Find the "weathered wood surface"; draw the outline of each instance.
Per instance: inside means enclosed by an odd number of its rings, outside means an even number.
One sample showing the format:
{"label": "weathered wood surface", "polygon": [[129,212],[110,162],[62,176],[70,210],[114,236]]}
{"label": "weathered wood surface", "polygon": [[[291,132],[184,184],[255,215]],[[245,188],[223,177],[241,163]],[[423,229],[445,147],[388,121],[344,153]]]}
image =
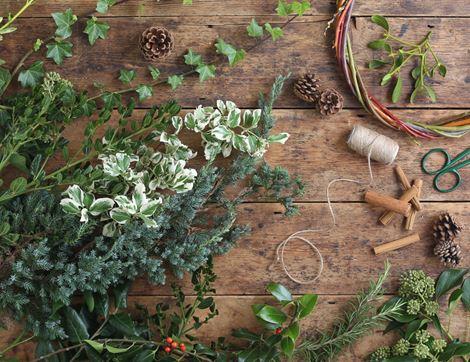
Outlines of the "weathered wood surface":
{"label": "weathered wood surface", "polygon": [[[333,204],[338,226],[333,228],[327,204],[312,203],[300,204],[301,215],[291,218],[283,217],[281,206],[274,204],[253,204],[241,205],[238,222],[252,226],[252,234],[240,241],[237,247],[226,255],[216,258],[215,263],[215,272],[219,277],[216,283],[216,288],[219,295],[257,295],[265,293],[265,286],[271,281],[281,282],[297,294],[312,291],[321,294],[354,294],[358,289],[368,285],[369,280],[376,278],[382,269],[386,260],[390,260],[392,267],[391,276],[384,287],[392,294],[396,289],[400,274],[409,269],[422,269],[434,276],[438,275],[443,268],[439,261],[433,254],[432,225],[441,212],[448,210],[467,226],[470,220],[470,203],[424,203],[424,211],[418,215],[414,232],[420,233],[421,241],[402,249],[378,256],[374,255],[372,248],[385,242],[389,242],[410,234],[403,229],[401,218],[397,216],[389,226],[385,227],[377,224],[377,220],[384,210],[361,203],[337,203]],[[298,285],[290,281],[285,275],[280,263],[271,266],[275,258],[276,246],[291,234],[300,230],[317,229],[326,230],[304,235],[320,249],[324,259],[324,270],[318,282],[309,286]],[[286,264],[293,275],[301,279],[308,279],[316,275],[319,267],[318,255],[307,245],[298,240],[292,240],[285,249]],[[152,295],[170,294],[169,287],[153,286],[143,280],[134,285],[131,293],[137,295]],[[463,256],[470,252],[469,237],[466,233],[461,240]],[[470,268],[470,261],[467,257],[462,266]]]}
{"label": "weathered wood surface", "polygon": [[[192,6],[181,6],[182,0],[162,0],[158,2],[154,0],[128,0],[113,8],[106,16],[131,16],[135,17],[158,16],[231,15],[274,15],[278,0],[247,0],[243,1],[235,0],[194,0]],[[467,0],[444,1],[426,0],[381,0],[375,1],[357,0],[355,5],[354,14],[359,16],[378,14],[396,16],[437,16],[442,17],[455,16],[459,17],[470,16],[470,5]],[[44,17],[55,11],[63,11],[64,8],[71,7],[79,15],[89,14],[96,6],[96,0],[83,0],[79,2],[74,0],[39,0],[37,4],[24,15],[31,17]],[[312,10],[308,14],[332,16],[335,9],[336,0],[314,0],[312,4]],[[12,11],[20,7],[21,0],[0,0],[0,9],[4,8],[8,11]]]}
{"label": "weathered wood surface", "polygon": [[[250,17],[197,17],[130,18],[114,18],[107,20],[111,26],[108,40],[98,41],[94,47],[90,47],[83,31],[85,19],[76,25],[73,40],[75,57],[66,60],[60,72],[74,82],[80,88],[90,90],[94,95],[97,91],[93,86],[94,82],[104,83],[109,90],[125,89],[118,79],[119,70],[126,67],[136,69],[140,75],[134,83],[151,81],[147,68],[148,64],[141,55],[138,44],[139,34],[148,26],[157,24],[166,26],[175,33],[176,49],[173,55],[157,64],[163,76],[184,73],[192,68],[183,64],[183,56],[189,48],[204,55],[205,60],[216,59],[225,65],[225,60],[215,54],[214,43],[219,36],[238,46],[246,48],[253,44],[253,40],[246,35],[246,25],[251,21]],[[346,107],[359,108],[359,104],[350,93],[336,64],[331,47],[331,39],[321,36],[326,25],[325,17],[304,17],[290,24],[285,30],[285,36],[277,42],[267,41],[248,54],[247,58],[233,69],[226,65],[218,67],[218,77],[201,84],[196,76],[189,77],[176,92],[171,92],[168,85],[162,85],[156,88],[155,94],[151,101],[144,102],[146,106],[173,98],[177,98],[184,107],[194,107],[201,103],[212,103],[217,99],[229,97],[241,107],[254,107],[257,103],[257,95],[260,90],[268,89],[275,76],[281,73],[293,72],[294,77],[287,83],[290,88],[296,76],[307,71],[315,72],[323,82],[324,87],[334,87],[344,94]],[[433,82],[438,98],[437,104],[423,99],[411,106],[418,108],[470,108],[470,72],[469,51],[466,32],[458,30],[470,28],[470,18],[452,18],[448,19],[432,18],[393,18],[390,25],[404,36],[419,40],[433,27],[433,42],[436,50],[448,67],[448,75],[444,80],[437,75]],[[53,31],[52,19],[24,19],[18,22],[19,31],[0,43],[0,54],[12,67],[38,37],[48,37]],[[358,64],[364,69],[368,60],[380,56],[367,49],[366,44],[380,36],[380,30],[366,18],[359,18],[356,22],[357,29],[353,35]],[[362,69],[365,82],[371,92],[386,103],[390,98],[391,87],[380,87],[379,80],[385,72]],[[289,108],[306,108],[311,106],[299,100],[291,92],[286,92],[276,107]],[[404,94],[411,94],[410,77],[405,77]],[[394,107],[410,107],[404,96]],[[262,17],[259,21],[279,21],[279,17]],[[47,69],[57,69],[51,61],[47,61]]]}
{"label": "weathered wood surface", "polygon": [[[230,335],[233,329],[246,328],[255,331],[261,331],[248,305],[266,303],[272,303],[272,299],[264,296],[253,296],[247,297],[243,296],[225,297],[216,296],[215,301],[220,314],[200,330],[200,334],[202,341],[207,343],[213,341],[222,336],[226,336],[232,342]],[[301,329],[304,337],[306,332],[311,334],[316,330],[326,331],[330,329],[335,321],[339,318],[348,306],[348,302],[353,296],[323,295],[319,299],[315,311],[301,323]],[[352,362],[362,361],[373,351],[382,344],[392,343],[397,340],[396,336],[390,334],[383,336],[381,330],[377,331],[345,350],[338,360]],[[468,330],[465,314],[462,309],[457,309],[450,320],[446,315],[441,315],[443,323],[448,326],[452,335],[464,339]],[[168,297],[157,297],[142,296],[138,297],[130,297],[128,302],[130,307],[136,304],[147,306],[152,313],[155,305],[161,302],[172,304],[174,300]],[[27,344],[14,349],[14,355],[23,362],[32,360],[32,352],[35,347],[31,344]],[[0,345],[7,343],[12,337],[0,333]]]}

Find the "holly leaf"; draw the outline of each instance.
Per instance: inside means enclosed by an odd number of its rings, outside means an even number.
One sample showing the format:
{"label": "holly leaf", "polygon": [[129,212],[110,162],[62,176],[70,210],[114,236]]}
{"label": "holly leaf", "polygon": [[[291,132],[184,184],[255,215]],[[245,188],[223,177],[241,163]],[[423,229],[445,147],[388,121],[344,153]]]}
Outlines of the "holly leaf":
{"label": "holly leaf", "polygon": [[149,85],[139,85],[136,89],[137,94],[138,92],[139,97],[139,101],[142,101],[152,97],[153,93],[153,88]]}
{"label": "holly leaf", "polygon": [[136,75],[136,71],[134,70],[121,69],[120,71],[120,75],[119,80],[121,80],[124,84],[128,84],[132,82],[135,79]]}
{"label": "holly leaf", "polygon": [[72,57],[72,50],[73,44],[69,42],[65,41],[56,41],[46,45],[47,49],[46,57],[52,59],[59,65],[63,63],[64,59]]}
{"label": "holly leaf", "polygon": [[258,24],[256,20],[256,19],[253,18],[251,22],[247,28],[248,35],[251,37],[262,37],[264,33],[263,31],[263,27]]}
{"label": "holly leaf", "polygon": [[202,56],[197,53],[193,52],[192,49],[189,49],[187,54],[184,56],[185,64],[195,66],[203,65]]}
{"label": "holly leaf", "polygon": [[116,4],[116,0],[98,0],[96,8],[96,11],[100,13],[106,13],[112,6]]}
{"label": "holly leaf", "polygon": [[274,28],[268,23],[266,23],[265,26],[266,31],[270,34],[273,40],[274,41],[275,41],[281,37],[283,36],[283,31],[280,27],[276,27]]}
{"label": "holly leaf", "polygon": [[230,66],[234,66],[240,61],[244,59],[246,52],[242,49],[237,49],[230,44],[226,43],[223,39],[219,38],[218,38],[215,46],[217,50],[217,53],[227,56]]}
{"label": "holly leaf", "polygon": [[182,83],[184,79],[185,78],[181,75],[173,75],[169,77],[167,81],[170,86],[171,86],[172,90],[176,90]]}
{"label": "holly leaf", "polygon": [[51,14],[57,27],[55,34],[60,37],[64,39],[69,38],[72,34],[72,25],[78,20],[77,16],[73,14],[72,9],[68,9],[62,13],[59,12]]}
{"label": "holly leaf", "polygon": [[100,38],[102,39],[106,39],[108,31],[109,31],[110,27],[107,23],[103,22],[99,22],[97,18],[93,17],[87,21],[87,23],[86,27],[84,31],[85,34],[88,34],[88,38],[90,45],[94,45],[96,41]]}
{"label": "holly leaf", "polygon": [[159,69],[153,66],[149,65],[148,68],[150,73],[153,80],[157,80],[159,77],[161,73]]}
{"label": "holly leaf", "polygon": [[41,80],[44,76],[45,73],[42,61],[37,61],[29,68],[21,72],[18,77],[18,80],[24,88],[29,87],[33,87],[37,85]]}
{"label": "holly leaf", "polygon": [[214,78],[215,77],[216,67],[213,65],[200,64],[196,69],[196,73],[197,71],[199,74],[200,83],[210,78]]}

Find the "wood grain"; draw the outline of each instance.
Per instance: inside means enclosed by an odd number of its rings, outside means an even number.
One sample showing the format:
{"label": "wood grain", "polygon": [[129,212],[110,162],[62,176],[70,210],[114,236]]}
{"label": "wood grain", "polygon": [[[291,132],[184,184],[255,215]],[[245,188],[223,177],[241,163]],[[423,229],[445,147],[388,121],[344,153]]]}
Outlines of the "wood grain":
{"label": "wood grain", "polygon": [[[222,336],[227,336],[229,341],[234,341],[230,336],[233,329],[246,328],[255,331],[261,331],[251,311],[251,304],[272,303],[272,299],[265,296],[253,296],[248,297],[242,296],[225,297],[216,296],[215,301],[220,314],[198,332],[202,341],[208,343]],[[301,328],[302,334],[300,338],[304,338],[306,334],[311,334],[318,330],[326,331],[330,329],[335,321],[339,318],[353,296],[321,295],[315,310],[309,317],[302,321]],[[377,330],[373,334],[361,339],[355,344],[344,351],[337,361],[357,362],[362,361],[379,346],[396,341],[399,337],[393,333],[383,336],[381,331]],[[445,314],[441,314],[441,319],[445,326],[450,325],[450,331],[453,336],[464,338],[466,329],[466,316],[462,308],[457,308],[450,321]],[[139,297],[130,297],[128,302],[130,307],[138,304],[146,306],[153,312],[155,304],[162,302],[171,304],[175,300],[165,297],[157,297],[141,296]],[[26,344],[15,349],[13,354],[22,362],[31,361],[34,344]],[[0,333],[0,348],[13,339],[13,334]],[[20,327],[12,327],[11,332],[20,332]]]}
{"label": "wood grain", "polygon": [[[126,88],[117,80],[121,68],[134,68],[140,75],[134,84],[149,82],[148,64],[140,54],[138,43],[139,33],[148,26],[157,24],[166,26],[175,33],[176,49],[173,55],[157,64],[162,72],[162,77],[191,70],[183,62],[183,55],[190,48],[204,55],[205,60],[220,59],[215,53],[213,44],[219,36],[239,47],[248,48],[254,42],[246,34],[246,27],[251,17],[195,17],[186,18],[173,17],[151,18],[109,18],[111,29],[107,41],[98,41],[94,47],[89,47],[85,34],[81,34],[84,20],[75,26],[74,47],[74,58],[66,60],[60,72],[74,82],[80,89],[86,89],[95,94],[94,82],[102,83],[112,90]],[[326,19],[319,16],[300,19],[286,28],[284,37],[275,43],[268,41],[248,55],[247,59],[234,68],[219,66],[217,78],[203,83],[193,76],[188,78],[176,92],[170,92],[168,84],[157,87],[154,97],[145,106],[175,98],[185,107],[194,107],[201,103],[212,103],[217,99],[229,97],[241,107],[256,107],[258,91],[268,88],[276,75],[291,71],[293,75],[289,87],[297,76],[307,71],[315,72],[322,82],[324,88],[335,87],[345,95],[345,107],[360,107],[347,88],[333,57],[330,40],[321,35],[326,25]],[[417,40],[427,33],[430,26],[434,29],[433,42],[436,50],[448,67],[448,74],[445,80],[437,76],[433,82],[439,100],[434,104],[424,100],[410,106],[405,96],[393,107],[460,108],[470,108],[470,63],[468,59],[469,50],[465,32],[457,30],[470,27],[470,18],[449,19],[429,18],[422,19],[394,18],[390,25],[403,34]],[[0,52],[10,66],[15,64],[37,37],[46,37],[53,32],[52,20],[30,19],[18,22],[19,30],[0,43]],[[364,69],[367,60],[380,56],[365,48],[368,42],[380,36],[380,30],[367,19],[361,18],[356,21],[357,29],[353,35],[358,64]],[[380,87],[379,80],[384,72],[363,69],[364,80],[371,92],[385,102],[390,99],[391,87]],[[278,102],[277,107],[288,108],[304,108],[312,106],[299,100],[290,91]],[[410,80],[407,76],[404,85],[404,95],[411,93]],[[47,69],[58,69],[47,60]],[[276,19],[265,17],[259,21],[271,21]]]}
{"label": "wood grain", "polygon": [[[158,16],[231,15],[273,15],[279,0],[246,0],[242,2],[238,0],[226,0],[222,2],[217,0],[194,0],[192,6],[181,6],[181,0],[163,0],[159,2],[152,0],[128,0],[113,8],[106,16],[131,16],[135,17]],[[363,16],[377,14],[397,16],[438,16],[442,17],[455,16],[459,17],[470,16],[470,5],[467,0],[444,1],[422,0],[380,0],[376,1],[358,0],[355,5],[354,14]],[[81,15],[90,13],[96,6],[96,0],[82,0],[78,2],[73,0],[49,1],[41,0],[24,16],[37,17],[49,16],[50,12],[62,11],[70,6],[76,13]],[[312,1],[312,10],[307,14],[324,15],[331,16],[335,10],[335,0],[330,0]],[[19,8],[21,1],[17,0],[0,0],[0,9],[7,11],[13,11]]]}

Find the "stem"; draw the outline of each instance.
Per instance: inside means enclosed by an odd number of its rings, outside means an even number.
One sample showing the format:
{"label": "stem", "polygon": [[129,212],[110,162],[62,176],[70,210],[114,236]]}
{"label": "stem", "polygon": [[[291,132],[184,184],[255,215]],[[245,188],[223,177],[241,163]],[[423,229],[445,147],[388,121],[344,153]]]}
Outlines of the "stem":
{"label": "stem", "polygon": [[394,36],[389,33],[387,33],[386,36],[386,38],[389,38],[404,45],[406,45],[415,48],[419,47],[419,45],[415,44],[405,41],[398,37]]}
{"label": "stem", "polygon": [[[22,340],[16,341],[12,344],[0,352],[0,357],[3,357],[5,353],[14,348],[31,340],[35,338],[35,336],[34,335]],[[21,334],[19,338],[20,340],[23,334]]]}
{"label": "stem", "polygon": [[3,30],[7,28],[28,8],[37,0],[27,0],[26,2],[20,10],[6,23],[1,27],[0,26],[0,30]]}

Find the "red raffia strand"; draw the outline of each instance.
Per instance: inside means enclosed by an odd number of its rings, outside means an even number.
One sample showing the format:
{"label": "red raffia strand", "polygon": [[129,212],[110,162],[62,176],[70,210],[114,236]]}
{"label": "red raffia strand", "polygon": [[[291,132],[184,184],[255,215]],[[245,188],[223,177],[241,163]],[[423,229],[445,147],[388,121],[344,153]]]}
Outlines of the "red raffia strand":
{"label": "red raffia strand", "polygon": [[468,112],[457,116],[445,121],[442,120],[435,124],[428,124],[411,121],[404,121],[395,115],[385,106],[367,91],[354,59],[352,49],[352,44],[349,35],[349,30],[352,11],[355,0],[337,0],[337,12],[335,15],[335,39],[334,46],[338,63],[345,76],[347,82],[353,93],[365,109],[383,123],[389,127],[405,132],[415,138],[428,139],[433,139],[443,137],[461,137],[470,132],[470,113]]}

